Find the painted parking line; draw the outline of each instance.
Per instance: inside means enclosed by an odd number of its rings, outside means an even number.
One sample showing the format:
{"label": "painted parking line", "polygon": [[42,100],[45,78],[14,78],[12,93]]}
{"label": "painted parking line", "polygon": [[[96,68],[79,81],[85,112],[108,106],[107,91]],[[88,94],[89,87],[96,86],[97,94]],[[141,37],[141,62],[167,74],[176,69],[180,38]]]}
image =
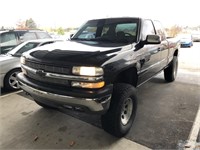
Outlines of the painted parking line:
{"label": "painted parking line", "polygon": [[123,150],[121,149],[126,150],[151,150],[151,149],[140,144],[129,140],[124,138],[119,139],[117,142],[116,142],[108,147],[109,150],[117,150],[115,149]]}
{"label": "painted parking line", "polygon": [[13,95],[13,94],[17,94],[23,91],[21,90],[19,91],[18,91],[7,94],[0,96],[0,98],[2,98]]}
{"label": "painted parking line", "polygon": [[185,146],[185,150],[194,150],[196,147],[197,142],[198,134],[200,130],[200,106],[199,106],[196,116],[196,117],[191,130],[190,133],[187,143]]}

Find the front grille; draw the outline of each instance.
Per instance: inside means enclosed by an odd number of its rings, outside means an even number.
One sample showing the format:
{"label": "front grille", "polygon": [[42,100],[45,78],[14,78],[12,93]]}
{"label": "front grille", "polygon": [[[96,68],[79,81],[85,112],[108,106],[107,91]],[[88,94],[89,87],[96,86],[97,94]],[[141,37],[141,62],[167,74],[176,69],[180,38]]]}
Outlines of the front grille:
{"label": "front grille", "polygon": [[69,86],[69,81],[68,80],[53,78],[39,76],[38,74],[35,74],[30,71],[26,70],[27,74],[27,76],[37,81],[41,81],[40,82],[52,84],[59,85]]}
{"label": "front grille", "polygon": [[38,69],[43,70],[46,72],[56,73],[68,75],[71,74],[71,68],[69,67],[60,67],[51,65],[41,64],[37,62],[34,62],[26,61],[26,64],[25,65],[31,68],[38,70]]}
{"label": "front grille", "polygon": [[[25,66],[27,66],[33,69],[38,70],[44,70],[42,71],[46,72],[61,74],[68,75],[72,72],[71,71],[70,67],[62,67],[45,64],[42,64],[38,62],[36,62],[26,61]],[[69,81],[64,79],[51,78],[43,76],[41,76],[32,72],[28,70],[26,70],[27,72],[27,76],[37,81],[39,81],[45,83],[60,85],[69,86]]]}

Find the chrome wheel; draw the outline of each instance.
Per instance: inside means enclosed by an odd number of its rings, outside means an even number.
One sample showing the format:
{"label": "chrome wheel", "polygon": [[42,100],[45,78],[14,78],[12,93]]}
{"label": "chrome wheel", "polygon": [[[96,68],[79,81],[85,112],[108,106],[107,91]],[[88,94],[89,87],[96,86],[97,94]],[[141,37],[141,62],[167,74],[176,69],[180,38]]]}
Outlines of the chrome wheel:
{"label": "chrome wheel", "polygon": [[20,72],[18,71],[16,72],[14,72],[11,74],[10,75],[8,82],[11,88],[12,87],[14,89],[19,89],[19,87],[20,89],[19,84],[17,80],[17,74]]}
{"label": "chrome wheel", "polygon": [[133,108],[133,102],[131,98],[129,98],[125,100],[122,107],[121,116],[121,121],[123,125],[126,125],[129,121],[131,117]]}

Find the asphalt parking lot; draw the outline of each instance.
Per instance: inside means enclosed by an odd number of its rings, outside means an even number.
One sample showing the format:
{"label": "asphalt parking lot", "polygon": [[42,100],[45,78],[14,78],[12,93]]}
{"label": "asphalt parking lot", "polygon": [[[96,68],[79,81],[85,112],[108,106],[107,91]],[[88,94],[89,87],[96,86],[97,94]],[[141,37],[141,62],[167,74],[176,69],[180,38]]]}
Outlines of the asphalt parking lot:
{"label": "asphalt parking lot", "polygon": [[45,110],[35,104],[34,102],[27,100],[28,96],[23,97],[24,93],[20,92],[13,94],[3,90],[0,102],[0,120],[1,124],[0,129],[0,148],[3,149],[51,149],[62,149],[66,148],[73,149],[117,149],[129,149],[133,143],[141,144],[134,147],[137,149],[146,149],[140,145],[143,145],[152,149],[175,149],[183,143],[187,141],[191,131],[200,103],[200,49],[199,51],[200,43],[194,43],[193,48],[181,48],[180,50],[178,75],[176,81],[172,83],[165,83],[162,73],[158,75],[142,86],[138,88],[138,107],[136,119],[130,131],[124,138],[120,139],[111,136],[103,131],[100,124],[100,116],[83,114],[66,110],[61,110],[57,111],[53,110]]}

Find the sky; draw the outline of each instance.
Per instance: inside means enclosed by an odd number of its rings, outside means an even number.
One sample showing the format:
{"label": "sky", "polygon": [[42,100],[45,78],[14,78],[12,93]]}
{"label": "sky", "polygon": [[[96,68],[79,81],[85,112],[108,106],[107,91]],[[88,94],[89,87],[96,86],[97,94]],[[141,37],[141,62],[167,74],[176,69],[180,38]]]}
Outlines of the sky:
{"label": "sky", "polygon": [[90,19],[109,17],[122,17],[126,16],[131,17],[143,17],[147,18],[160,20],[164,26],[169,27],[173,25],[188,26],[195,26],[200,25],[200,19],[199,15],[200,5],[200,0],[48,0],[0,0],[0,26],[9,27],[15,27],[16,23],[20,20],[25,20],[31,18],[34,20],[39,27],[62,27],[66,28],[71,27],[77,27],[81,26],[84,22]]}

